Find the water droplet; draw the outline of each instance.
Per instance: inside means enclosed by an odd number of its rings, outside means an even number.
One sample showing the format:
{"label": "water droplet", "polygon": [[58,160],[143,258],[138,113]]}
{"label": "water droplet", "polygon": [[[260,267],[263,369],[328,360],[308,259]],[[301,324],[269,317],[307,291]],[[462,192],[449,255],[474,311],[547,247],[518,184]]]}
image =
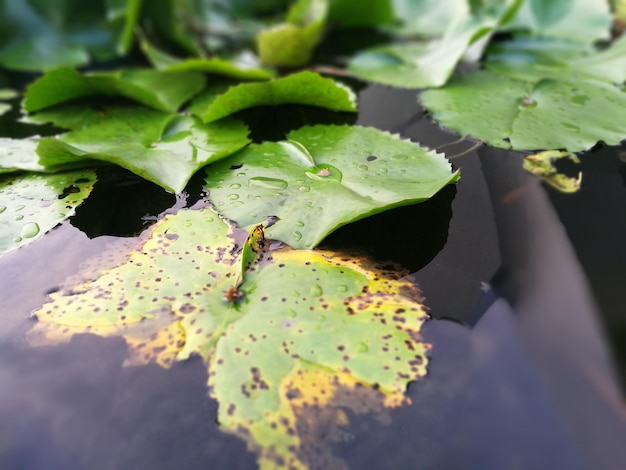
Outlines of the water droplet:
{"label": "water droplet", "polygon": [[347,292],[348,290],[348,286],[346,285],[339,285],[338,287],[338,291],[341,292]]}
{"label": "water droplet", "polygon": [[18,243],[22,241],[22,238],[18,237],[14,237],[16,238],[13,238],[13,242]]}
{"label": "water droplet", "polygon": [[303,192],[309,192],[311,190],[310,186],[303,185],[303,186],[298,187],[299,190]]}
{"label": "water droplet", "polygon": [[18,215],[14,217],[15,222],[16,221],[19,221],[23,219],[25,217],[22,215]]}
{"label": "water droplet", "polygon": [[359,342],[356,347],[356,351],[360,353],[364,353],[369,351],[369,348],[366,343],[362,342]]}
{"label": "water droplet", "polygon": [[297,316],[297,312],[293,309],[288,309],[285,314],[292,318],[295,318]]}
{"label": "water droplet", "polygon": [[245,204],[244,203],[244,202],[240,200],[235,200],[237,201],[233,201],[230,205],[233,207],[239,207]]}
{"label": "water droplet", "polygon": [[31,222],[25,225],[22,229],[20,234],[22,238],[31,238],[35,236],[40,232],[40,228],[37,223]]}
{"label": "water droplet", "polygon": [[359,164],[358,166],[357,164],[357,169],[358,169],[362,171],[368,171],[368,169],[369,169],[367,165],[363,164]]}
{"label": "water droplet", "polygon": [[302,233],[298,231],[294,231],[293,234],[292,234],[295,240],[298,241],[302,239]]}
{"label": "water droplet", "polygon": [[40,207],[42,207],[42,208],[51,206],[54,203],[51,201],[47,200],[43,200],[38,203],[39,208]]}
{"label": "water droplet", "polygon": [[315,297],[319,297],[323,294],[323,290],[321,286],[317,284],[316,284],[312,286],[310,290],[310,294]]}
{"label": "water droplet", "polygon": [[276,155],[276,153],[274,152],[265,152],[263,155],[267,157],[272,157]]}
{"label": "water droplet", "polygon": [[227,197],[227,199],[233,201],[239,199],[239,195],[237,194],[229,194]]}
{"label": "water droplet", "polygon": [[288,187],[288,183],[285,181],[280,179],[261,177],[254,177],[248,180],[248,186],[266,189],[284,189]]}
{"label": "water droplet", "polygon": [[386,168],[379,168],[379,173],[383,174],[388,172],[388,169]]}
{"label": "water droplet", "polygon": [[6,210],[6,206],[0,206],[0,214],[4,212]]}
{"label": "water droplet", "polygon": [[343,176],[340,170],[335,167],[331,165],[325,164],[321,164],[310,168],[306,169],[305,174],[310,178],[317,181],[326,180],[332,180],[341,181]]}
{"label": "water droplet", "polygon": [[25,207],[25,205],[20,205],[16,207],[15,210],[17,212],[23,210]]}
{"label": "water droplet", "polygon": [[303,227],[305,225],[304,222],[300,221],[296,221],[295,224],[295,225],[299,227]]}
{"label": "water droplet", "polygon": [[406,160],[408,159],[408,155],[404,154],[394,154],[396,155],[392,155],[391,158],[392,160],[401,161]]}
{"label": "water droplet", "polygon": [[233,189],[237,189],[241,188],[241,185],[237,183],[232,183],[234,184],[229,185],[229,188]]}
{"label": "water droplet", "polygon": [[235,175],[240,177],[242,176],[246,176],[246,173],[244,172],[240,172]]}
{"label": "water droplet", "polygon": [[295,290],[292,293],[292,295],[296,297],[300,297],[301,293],[299,291]]}

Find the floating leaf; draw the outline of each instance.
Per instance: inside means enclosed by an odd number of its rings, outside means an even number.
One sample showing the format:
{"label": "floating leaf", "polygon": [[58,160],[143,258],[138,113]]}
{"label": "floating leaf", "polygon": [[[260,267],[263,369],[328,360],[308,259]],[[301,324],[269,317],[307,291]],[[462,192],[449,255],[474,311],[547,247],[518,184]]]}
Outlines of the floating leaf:
{"label": "floating leaf", "polygon": [[89,171],[73,171],[50,175],[29,174],[16,176],[12,175],[0,175],[0,254],[6,253],[35,240],[64,220],[74,214],[75,209],[89,195],[96,180],[95,172]]}
{"label": "floating leaf", "polygon": [[615,41],[611,46],[600,51],[589,45],[553,39],[532,39],[526,38],[509,41],[490,47],[486,60],[485,69],[518,79],[535,81],[539,78],[552,78],[559,81],[566,77],[568,80],[585,79],[602,80],[619,86],[626,81],[626,35]]}
{"label": "floating leaf", "polygon": [[297,104],[315,106],[337,111],[356,112],[356,98],[353,92],[347,87],[331,79],[325,78],[316,73],[305,71],[267,82],[241,84],[230,88],[224,93],[213,100],[204,112],[196,110],[205,122],[211,122],[247,108],[259,106],[274,106],[288,104]]}
{"label": "floating leaf", "polygon": [[502,2],[495,10],[488,9],[471,14],[461,11],[451,21],[443,37],[426,42],[409,42],[376,47],[360,53],[351,60],[348,69],[360,77],[371,81],[399,87],[411,88],[437,87],[445,84],[458,63],[471,45],[491,32],[518,6],[519,0]]}
{"label": "floating leaf", "polygon": [[257,38],[259,55],[263,63],[280,67],[298,67],[307,63],[310,59],[314,50],[321,38],[328,10],[328,0],[297,0],[291,7],[287,15],[286,23],[280,24],[261,32]]}
{"label": "floating leaf", "polygon": [[48,72],[29,86],[25,94],[24,107],[30,113],[81,97],[100,94],[110,96],[122,96],[162,111],[176,111],[179,107],[202,89],[204,85],[204,76],[196,72],[165,72],[146,69],[120,69],[113,72],[98,72],[84,75],[77,71],[69,68],[61,68]]}
{"label": "floating leaf", "polygon": [[107,60],[116,57],[117,28],[107,26],[107,17],[110,1],[98,0],[89,3],[89,7],[79,0],[67,0],[60,2],[43,2],[32,0],[8,0],[0,2],[0,65],[10,69],[24,71],[41,71],[63,66],[77,66],[87,64],[93,56],[101,60]]}
{"label": "floating leaf", "polygon": [[[80,167],[94,166],[95,161],[78,158],[70,153],[63,144],[51,138],[37,139],[18,139],[0,138],[0,173],[13,173],[19,171],[27,171],[52,173]],[[41,147],[45,150],[41,152],[46,156],[42,157],[38,153]]]}
{"label": "floating leaf", "polygon": [[591,43],[595,41],[610,39],[611,15],[608,0],[525,0],[509,29],[515,30],[520,29],[527,31],[536,36],[561,38],[579,42]]}
{"label": "floating leaf", "polygon": [[[84,127],[59,136],[57,140],[65,145],[68,152],[79,157],[106,161],[120,166],[175,193],[181,192],[193,174],[199,169],[209,163],[222,158],[244,147],[249,141],[247,137],[248,130],[244,124],[236,120],[225,120],[209,124],[202,124],[196,117],[171,114],[136,106],[119,106],[109,108],[101,113],[87,114],[95,122],[87,123]],[[44,149],[39,149],[43,158],[49,155]]]}
{"label": "floating leaf", "polygon": [[367,3],[350,0],[331,0],[328,16],[329,22],[333,27],[340,28],[368,28],[391,24],[394,20],[394,1],[390,0],[368,0]]}
{"label": "floating leaf", "polygon": [[164,52],[160,50],[145,40],[141,42],[141,49],[153,65],[160,70],[172,72],[181,72],[185,71],[202,72],[210,74],[219,75],[242,80],[265,80],[273,77],[273,71],[262,68],[255,57],[251,54],[247,54],[243,53],[238,56],[228,59],[216,57],[206,58],[202,57],[194,58],[180,59]]}
{"label": "floating leaf", "polygon": [[577,178],[571,178],[559,172],[553,163],[556,159],[566,158],[571,160],[575,163],[580,163],[578,158],[574,153],[554,150],[550,150],[534,154],[528,155],[524,158],[523,167],[524,169],[537,176],[556,189],[564,193],[573,193],[579,190],[582,179],[582,172],[580,172]]}
{"label": "floating leaf", "polygon": [[427,345],[420,342],[419,331],[426,315],[414,285],[405,280],[393,280],[390,273],[332,254],[283,249],[275,251],[248,274],[240,289],[246,295],[236,303],[222,299],[241,267],[229,225],[207,208],[198,211],[182,210],[156,224],[142,246],[128,257],[127,262],[67,291],[53,292],[51,302],[35,313],[39,321],[28,336],[32,344],[68,340],[74,333],[85,332],[107,336],[124,335],[130,347],[130,363],[158,362],[164,365],[199,354],[208,366],[211,395],[219,402],[218,421],[223,429],[241,436],[258,455],[261,468],[274,468],[281,463],[290,468],[306,468],[306,464],[320,458],[314,421],[340,405],[358,414],[403,405],[407,383],[425,375]]}
{"label": "floating leaf", "polygon": [[[448,27],[457,15],[470,15],[468,0],[393,0],[396,19],[398,24],[392,27],[392,32],[396,35],[412,37],[440,37],[444,35]],[[354,5],[359,5],[352,2],[348,2]]]}
{"label": "floating leaf", "polygon": [[421,96],[422,103],[438,123],[462,135],[471,135],[493,146],[520,150],[559,149],[578,151],[589,149],[599,141],[612,145],[619,144],[626,135],[626,95],[620,88],[604,82],[577,80],[573,81],[549,79],[518,80],[486,71],[456,77],[441,89],[425,91]]}
{"label": "floating leaf", "polygon": [[312,248],[330,233],[341,226],[379,212],[399,206],[413,204],[430,198],[444,186],[458,177],[443,156],[373,128],[318,125],[299,129],[290,133],[286,142],[268,142],[251,146],[227,159],[207,168],[206,186],[210,193],[209,197],[219,211],[242,227],[260,223],[270,216],[276,216],[280,219],[266,231],[269,238],[280,240],[295,248]]}

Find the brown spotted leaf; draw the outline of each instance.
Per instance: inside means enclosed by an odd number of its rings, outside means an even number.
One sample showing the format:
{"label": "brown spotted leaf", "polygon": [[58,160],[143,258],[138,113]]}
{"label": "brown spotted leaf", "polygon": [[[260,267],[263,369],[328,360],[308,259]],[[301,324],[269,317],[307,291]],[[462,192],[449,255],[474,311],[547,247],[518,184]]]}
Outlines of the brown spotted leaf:
{"label": "brown spotted leaf", "polygon": [[[157,223],[139,249],[128,256],[126,262],[68,291],[53,292],[51,301],[36,313],[39,322],[29,335],[31,343],[67,340],[72,334],[86,331],[102,335],[123,335],[130,345],[130,363],[158,362],[163,365],[199,354],[208,366],[211,395],[219,402],[218,421],[224,430],[241,436],[257,454],[261,468],[328,468],[342,465],[329,452],[320,436],[347,423],[345,408],[355,413],[377,412],[404,404],[407,383],[426,374],[426,345],[420,341],[419,332],[426,315],[414,284],[360,261],[343,258],[332,253],[294,250],[285,247],[265,255],[253,269],[246,271],[238,290],[242,296],[234,301],[224,296],[242,270],[242,256],[231,227],[209,209],[184,210]],[[258,231],[251,235],[251,244],[262,243]]]}

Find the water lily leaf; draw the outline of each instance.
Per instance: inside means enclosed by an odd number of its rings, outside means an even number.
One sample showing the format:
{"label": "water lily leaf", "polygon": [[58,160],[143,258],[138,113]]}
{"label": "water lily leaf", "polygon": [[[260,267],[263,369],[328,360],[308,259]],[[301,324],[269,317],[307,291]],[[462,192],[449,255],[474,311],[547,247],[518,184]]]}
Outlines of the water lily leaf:
{"label": "water lily leaf", "polygon": [[66,172],[53,175],[28,174],[24,175],[0,175],[0,254],[6,253],[35,240],[64,220],[74,214],[75,209],[89,195],[96,180],[96,175],[92,170]]}
{"label": "water lily leaf", "polygon": [[86,65],[93,57],[99,60],[110,60],[116,56],[120,32],[120,25],[117,21],[109,23],[111,0],[97,0],[89,3],[88,9],[80,0],[66,0],[51,2],[43,2],[32,0],[5,0],[0,3],[0,65],[10,69],[25,71],[36,71],[47,70],[62,66],[75,66]]}
{"label": "water lily leaf", "polygon": [[557,159],[566,158],[571,160],[575,163],[580,163],[578,158],[574,153],[563,151],[551,150],[528,155],[524,159],[523,168],[533,174],[539,177],[548,184],[558,190],[564,193],[572,193],[577,192],[580,188],[582,177],[582,172],[579,172],[578,178],[571,178],[558,171],[554,164]]}
{"label": "water lily leaf", "polygon": [[390,28],[395,35],[413,37],[440,37],[444,35],[448,27],[458,14],[470,15],[470,10],[469,5],[467,0],[393,0],[396,21],[399,23]]}
{"label": "water lily leaf", "polygon": [[11,109],[11,105],[4,103],[0,103],[0,115],[2,115],[9,111]]}
{"label": "water lily leaf", "polygon": [[533,81],[518,80],[486,71],[456,77],[441,89],[425,91],[421,96],[422,103],[438,123],[453,130],[461,135],[471,135],[493,146],[520,150],[563,149],[570,151],[588,150],[600,140],[610,145],[617,145],[626,135],[626,96],[621,89],[608,83],[596,81],[574,80],[537,79]]}
{"label": "water lily leaf", "polygon": [[204,112],[198,111],[204,122],[211,122],[247,108],[259,106],[274,106],[286,104],[297,104],[315,106],[337,111],[356,112],[356,98],[353,92],[346,86],[331,79],[325,78],[316,73],[304,71],[286,77],[260,83],[247,83],[234,86],[213,100]]}
{"label": "water lily leaf", "polygon": [[443,85],[451,75],[455,68],[470,46],[491,32],[518,6],[520,0],[501,2],[498,9],[488,9],[474,13],[460,11],[451,21],[443,37],[429,41],[409,42],[376,47],[357,54],[349,63],[348,69],[363,79],[394,86],[408,88],[438,87]]}
{"label": "water lily leaf", "polygon": [[605,81],[618,85],[626,81],[626,37],[621,37],[609,47],[600,51],[589,45],[567,41],[548,39],[522,38],[497,44],[489,48],[485,68],[492,71],[518,79],[535,81],[539,78],[552,78],[560,81],[566,76],[569,80],[580,79],[591,79]]}
{"label": "water lily leaf", "polygon": [[26,111],[33,112],[81,97],[100,94],[110,96],[122,96],[162,111],[175,111],[185,102],[201,90],[204,86],[205,80],[202,74],[195,72],[165,72],[146,69],[121,69],[111,72],[100,72],[83,75],[79,72],[69,68],[61,68],[48,72],[29,86],[24,96],[24,107]]}
{"label": "water lily leaf", "polygon": [[521,7],[509,29],[515,30],[520,29],[527,31],[536,36],[561,38],[581,42],[591,43],[595,41],[609,39],[612,17],[608,1],[604,0],[527,0]]}
{"label": "water lily leaf", "polygon": [[442,155],[372,128],[319,125],[301,128],[288,134],[289,140],[252,145],[235,155],[207,168],[206,187],[210,192],[209,197],[219,211],[243,228],[260,223],[270,216],[276,216],[280,219],[266,231],[268,238],[280,240],[295,248],[312,248],[337,228],[370,215],[399,206],[417,203],[430,198],[444,186],[458,178]]}
{"label": "water lily leaf", "polygon": [[297,0],[291,7],[286,18],[286,22],[275,26],[260,33],[257,39],[259,55],[263,63],[280,67],[298,67],[307,63],[310,59],[314,49],[320,41],[328,12],[328,0]]}
{"label": "water lily leaf", "polygon": [[181,59],[160,50],[144,39],[140,42],[142,50],[155,68],[165,71],[174,72],[182,72],[186,71],[201,72],[243,80],[266,80],[272,78],[274,74],[272,70],[262,68],[255,56],[250,53],[243,53],[231,58],[210,57],[210,58],[201,57]]}
{"label": "water lily leaf", "polygon": [[340,406],[358,414],[406,404],[404,393],[408,382],[425,375],[427,345],[420,341],[419,332],[426,315],[414,285],[364,263],[331,253],[296,251],[285,248],[271,252],[254,270],[249,271],[240,289],[245,295],[235,303],[223,297],[241,268],[232,228],[210,209],[182,210],[157,223],[123,265],[101,272],[83,284],[51,294],[51,300],[35,313],[39,321],[27,336],[32,344],[69,340],[73,334],[84,332],[106,336],[123,335],[129,344],[129,363],[156,361],[164,365],[199,354],[208,366],[210,394],[219,402],[218,421],[223,430],[239,435],[258,455],[260,468],[274,468],[281,463],[291,468],[307,468],[307,464],[320,458],[317,419],[327,415],[326,426],[336,426],[348,418],[335,407]]}
{"label": "water lily leaf", "polygon": [[[248,129],[244,124],[236,120],[224,120],[204,125],[197,117],[166,113],[136,106],[109,107],[105,112],[92,115],[96,122],[57,137],[58,141],[64,144],[68,152],[79,157],[106,161],[123,167],[146,179],[155,183],[172,192],[178,193],[182,191],[193,174],[208,163],[218,160],[244,147],[249,141],[247,137]],[[41,156],[49,156],[45,149],[38,149]]]}

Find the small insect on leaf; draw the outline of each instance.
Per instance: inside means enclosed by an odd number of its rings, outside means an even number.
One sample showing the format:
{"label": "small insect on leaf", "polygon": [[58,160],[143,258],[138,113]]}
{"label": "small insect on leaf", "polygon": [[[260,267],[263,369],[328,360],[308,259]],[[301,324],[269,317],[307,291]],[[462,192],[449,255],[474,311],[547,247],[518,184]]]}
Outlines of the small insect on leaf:
{"label": "small insect on leaf", "polygon": [[233,303],[237,302],[242,299],[245,295],[243,292],[239,291],[237,287],[235,286],[230,286],[225,292],[223,297],[224,301],[231,303]]}

